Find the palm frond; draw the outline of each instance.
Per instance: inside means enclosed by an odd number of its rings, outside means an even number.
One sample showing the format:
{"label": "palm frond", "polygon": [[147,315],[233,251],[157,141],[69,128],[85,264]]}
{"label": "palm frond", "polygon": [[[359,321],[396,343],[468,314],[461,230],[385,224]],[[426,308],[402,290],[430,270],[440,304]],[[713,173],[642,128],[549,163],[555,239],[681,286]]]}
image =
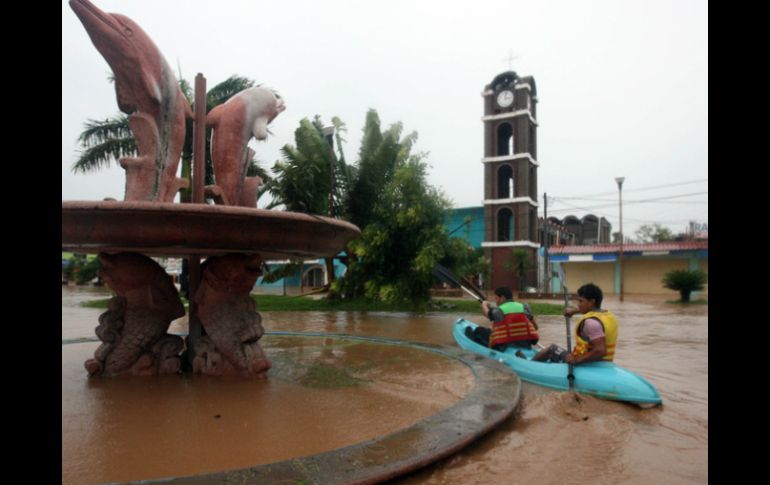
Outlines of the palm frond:
{"label": "palm frond", "polygon": [[112,118],[108,118],[102,121],[98,120],[89,119],[84,125],[85,130],[79,135],[78,141],[84,149],[103,143],[112,139],[118,139],[134,137],[128,123],[128,117],[124,115],[119,115]]}
{"label": "palm frond", "polygon": [[260,162],[256,159],[252,159],[249,163],[247,169],[246,176],[250,177],[259,176],[263,181],[263,185],[268,183],[271,178],[270,174],[266,169],[261,166]]}
{"label": "palm frond", "polygon": [[343,144],[347,141],[342,135],[343,133],[347,133],[347,127],[345,123],[336,116],[331,119],[333,125],[335,129],[335,140],[338,153],[338,158],[341,162],[345,163],[345,158],[343,150]]}
{"label": "palm frond", "polygon": [[194,91],[192,87],[189,82],[184,79],[179,79],[179,85],[180,89],[190,105],[192,106],[194,102]]}
{"label": "palm frond", "polygon": [[125,137],[107,140],[97,145],[91,147],[81,152],[81,157],[72,165],[72,171],[76,173],[86,173],[108,167],[113,160],[117,160],[123,157],[134,156],[138,154],[136,143],[134,137]]}
{"label": "palm frond", "polygon": [[253,87],[255,83],[253,80],[241,76],[233,75],[224,81],[212,87],[207,94],[207,111],[210,111],[214,107],[224,103],[232,96],[245,89]]}

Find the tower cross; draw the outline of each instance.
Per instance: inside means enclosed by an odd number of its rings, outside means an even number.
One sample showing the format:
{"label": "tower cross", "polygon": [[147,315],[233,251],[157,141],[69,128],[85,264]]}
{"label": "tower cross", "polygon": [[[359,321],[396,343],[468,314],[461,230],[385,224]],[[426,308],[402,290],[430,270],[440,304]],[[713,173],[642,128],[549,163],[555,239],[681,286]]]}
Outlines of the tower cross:
{"label": "tower cross", "polygon": [[508,70],[512,70],[512,62],[514,59],[518,59],[518,56],[514,56],[513,54],[513,50],[509,50],[508,53],[508,57],[502,60],[509,62],[508,63]]}

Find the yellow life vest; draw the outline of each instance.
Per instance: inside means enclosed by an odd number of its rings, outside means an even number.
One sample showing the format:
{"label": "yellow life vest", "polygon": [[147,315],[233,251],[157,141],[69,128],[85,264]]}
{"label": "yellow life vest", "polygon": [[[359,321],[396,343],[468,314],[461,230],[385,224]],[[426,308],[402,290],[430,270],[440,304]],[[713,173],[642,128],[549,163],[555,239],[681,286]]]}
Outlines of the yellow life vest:
{"label": "yellow life vest", "polygon": [[607,361],[613,361],[614,357],[618,333],[618,326],[616,317],[610,311],[592,311],[585,314],[579,321],[575,329],[575,338],[576,344],[572,354],[576,357],[582,356],[590,350],[592,346],[590,342],[583,339],[580,334],[585,320],[592,318],[599,320],[603,326],[605,337],[606,348],[607,352],[602,360]]}

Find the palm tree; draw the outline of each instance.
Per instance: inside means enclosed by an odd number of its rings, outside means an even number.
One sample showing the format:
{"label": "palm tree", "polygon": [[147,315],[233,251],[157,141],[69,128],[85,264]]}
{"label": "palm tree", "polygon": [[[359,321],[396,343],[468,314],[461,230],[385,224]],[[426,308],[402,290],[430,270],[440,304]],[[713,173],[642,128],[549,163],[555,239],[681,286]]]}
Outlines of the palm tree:
{"label": "palm tree", "polygon": [[348,273],[335,286],[332,293],[348,298],[366,295],[395,300],[406,297],[421,302],[432,282],[432,268],[448,246],[443,228],[444,211],[449,204],[441,194],[426,184],[427,165],[422,160],[424,153],[410,153],[418,135],[413,132],[402,137],[403,125],[396,122],[383,131],[377,111],[371,109],[367,113],[358,161],[355,166],[347,166],[341,149],[345,124],[335,118],[331,121],[337,127],[339,157],[333,155],[324,136],[323,123],[318,115],[313,120],[303,119],[294,134],[295,144],[282,147],[283,158],[272,167],[276,177],[270,185],[274,205],[283,204],[288,210],[319,214],[328,213],[329,167],[333,166],[334,192],[333,196],[334,214],[357,225],[363,232],[361,237],[346,244]]}
{"label": "palm tree", "polygon": [[529,271],[535,268],[535,265],[530,254],[526,249],[517,248],[512,250],[504,260],[504,270],[514,273],[518,278],[520,292],[524,290],[525,278]]}
{"label": "palm tree", "polygon": [[324,125],[320,116],[316,115],[312,122],[306,118],[302,119],[294,134],[296,146],[288,144],[282,147],[283,160],[277,161],[272,169],[276,176],[268,187],[273,197],[273,201],[268,207],[283,205],[290,211],[314,214],[328,214],[329,186],[329,169],[333,166],[333,195],[333,213],[339,215],[342,209],[342,201],[345,196],[351,175],[350,170],[345,161],[341,145],[343,141],[341,133],[346,131],[345,124],[336,117],[332,119],[337,138],[338,157],[333,153],[324,135]]}
{"label": "palm tree", "polygon": [[680,293],[681,301],[686,303],[690,301],[690,294],[694,291],[699,291],[703,289],[708,280],[708,275],[703,271],[698,269],[693,271],[685,270],[673,270],[665,274],[662,282],[664,287],[676,291]]}
{"label": "palm tree", "polygon": [[396,169],[404,164],[410,155],[411,149],[417,139],[417,133],[413,132],[401,138],[403,126],[400,122],[392,124],[385,132],[381,131],[379,117],[375,109],[370,109],[367,113],[357,169],[351,176],[349,184],[350,189],[346,198],[345,207],[348,220],[362,228],[369,224],[373,217],[373,211],[382,188],[390,181]]}
{"label": "palm tree", "polygon": [[[324,133],[324,124],[320,116],[316,115],[312,122],[306,118],[302,119],[294,135],[296,147],[288,144],[282,147],[283,160],[277,161],[272,170],[276,175],[264,188],[272,193],[273,201],[266,207],[273,208],[279,205],[284,205],[286,210],[314,214],[325,214],[340,215],[352,175],[352,169],[346,164],[342,145],[344,141],[342,135],[346,130],[345,124],[337,117],[332,117],[332,124],[334,128],[338,155],[335,155]],[[329,285],[334,279],[333,257],[325,259]],[[330,191],[332,208],[329,206]],[[332,186],[330,190],[330,175]]]}

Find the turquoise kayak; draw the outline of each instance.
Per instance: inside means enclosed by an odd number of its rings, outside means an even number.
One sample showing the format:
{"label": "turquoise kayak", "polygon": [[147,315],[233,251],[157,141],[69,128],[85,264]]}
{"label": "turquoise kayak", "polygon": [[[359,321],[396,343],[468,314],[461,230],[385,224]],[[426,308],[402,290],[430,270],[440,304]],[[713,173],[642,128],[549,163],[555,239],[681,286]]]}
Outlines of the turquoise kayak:
{"label": "turquoise kayak", "polygon": [[[641,405],[659,405],[662,401],[657,391],[650,383],[640,376],[611,362],[593,362],[573,366],[575,390],[580,393],[591,395],[601,398],[629,402]],[[568,373],[568,364],[539,362],[530,360],[538,350],[508,348],[503,352],[492,350],[468,338],[465,334],[465,327],[477,328],[477,325],[460,317],[454,322],[453,335],[460,347],[499,361],[507,365],[524,381],[542,386],[565,391],[569,390]],[[514,353],[520,349],[527,358],[517,357]]]}

